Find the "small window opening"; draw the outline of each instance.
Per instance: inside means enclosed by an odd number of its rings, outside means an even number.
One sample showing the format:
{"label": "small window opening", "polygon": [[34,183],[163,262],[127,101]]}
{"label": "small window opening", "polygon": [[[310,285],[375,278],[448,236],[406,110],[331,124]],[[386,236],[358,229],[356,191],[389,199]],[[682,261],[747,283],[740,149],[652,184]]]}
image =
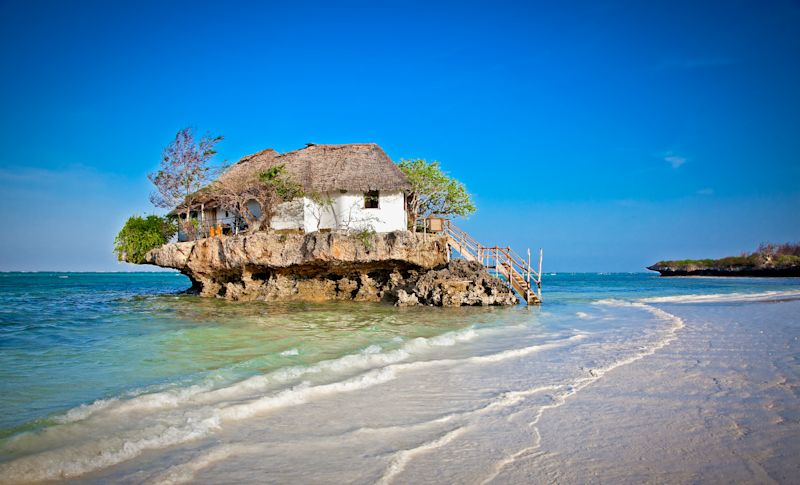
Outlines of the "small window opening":
{"label": "small window opening", "polygon": [[375,190],[371,190],[373,191],[368,191],[364,193],[364,209],[375,209],[379,208],[379,191]]}

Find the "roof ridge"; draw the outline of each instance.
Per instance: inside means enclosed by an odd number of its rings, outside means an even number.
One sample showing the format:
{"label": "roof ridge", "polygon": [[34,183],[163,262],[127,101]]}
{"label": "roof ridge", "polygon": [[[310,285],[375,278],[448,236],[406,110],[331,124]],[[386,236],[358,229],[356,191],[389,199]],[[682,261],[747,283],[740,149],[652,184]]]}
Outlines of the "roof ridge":
{"label": "roof ridge", "polygon": [[309,149],[318,147],[325,148],[335,148],[358,147],[363,146],[370,147],[374,147],[381,148],[377,143],[372,142],[370,143],[358,143],[336,144],[320,144],[310,143],[303,147],[283,153],[278,152],[278,156],[282,157],[304,151]]}
{"label": "roof ridge", "polygon": [[240,158],[236,163],[236,164],[253,159],[253,158],[268,152],[275,152],[278,156],[281,155],[278,151],[270,147],[271,148],[266,148],[251,154],[245,155]]}

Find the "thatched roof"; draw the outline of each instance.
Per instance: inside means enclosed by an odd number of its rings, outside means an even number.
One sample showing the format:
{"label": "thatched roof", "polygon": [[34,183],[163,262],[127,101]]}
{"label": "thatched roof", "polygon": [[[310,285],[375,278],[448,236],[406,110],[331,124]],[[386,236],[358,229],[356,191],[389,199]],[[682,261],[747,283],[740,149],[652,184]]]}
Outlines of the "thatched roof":
{"label": "thatched roof", "polygon": [[273,160],[281,154],[273,149],[269,148],[244,157],[221,173],[218,180],[222,181],[247,174],[257,174],[267,169],[273,165]]}
{"label": "thatched roof", "polygon": [[[273,166],[284,165],[286,174],[295,182],[301,184],[305,192],[328,192],[342,190],[361,192],[372,190],[408,190],[410,186],[402,172],[377,144],[357,144],[323,145],[309,144],[304,148],[282,154],[270,148],[244,157],[228,168],[219,176],[218,181],[223,183],[227,179],[239,179],[251,176],[255,182],[258,174]],[[217,206],[214,183],[192,194],[193,204],[204,204],[206,208],[212,208]],[[183,202],[169,214],[174,214],[185,207]]]}
{"label": "thatched roof", "polygon": [[310,144],[304,148],[281,154],[270,148],[251,155],[245,156],[220,176],[220,180],[243,171],[257,173],[276,165],[284,165],[287,174],[296,182],[302,185],[306,192],[326,192],[338,190],[356,191],[379,190],[407,190],[409,185],[404,175],[381,148],[376,144],[360,144],[320,145]]}

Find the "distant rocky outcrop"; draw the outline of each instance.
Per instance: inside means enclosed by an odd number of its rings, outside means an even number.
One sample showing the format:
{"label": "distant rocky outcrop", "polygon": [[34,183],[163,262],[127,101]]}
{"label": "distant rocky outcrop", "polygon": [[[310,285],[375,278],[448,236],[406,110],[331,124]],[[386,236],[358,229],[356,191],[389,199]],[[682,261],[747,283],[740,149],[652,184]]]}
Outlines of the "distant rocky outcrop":
{"label": "distant rocky outcrop", "polygon": [[676,265],[669,262],[660,262],[646,268],[658,272],[663,276],[715,276],[770,277],[800,277],[800,265],[781,267],[760,267],[745,265],[689,264],[687,265]]}
{"label": "distant rocky outcrop", "polygon": [[662,261],[646,268],[658,272],[663,276],[745,276],[768,277],[800,277],[800,245],[787,243],[779,245],[766,243],[759,246],[757,250],[750,254],[745,253],[740,256],[734,256],[718,259],[688,260]]}
{"label": "distant rocky outcrop", "polygon": [[457,260],[449,262],[445,236],[398,231],[391,233],[377,234],[373,233],[317,232],[306,234],[280,234],[273,232],[261,232],[249,235],[213,237],[190,242],[170,243],[150,251],[145,258],[148,264],[177,269],[192,281],[192,291],[208,297],[220,297],[232,300],[266,300],[328,301],[333,300],[383,301],[402,306],[417,305],[453,306],[470,305],[508,305],[518,303],[517,297],[501,280],[487,273],[480,264]]}

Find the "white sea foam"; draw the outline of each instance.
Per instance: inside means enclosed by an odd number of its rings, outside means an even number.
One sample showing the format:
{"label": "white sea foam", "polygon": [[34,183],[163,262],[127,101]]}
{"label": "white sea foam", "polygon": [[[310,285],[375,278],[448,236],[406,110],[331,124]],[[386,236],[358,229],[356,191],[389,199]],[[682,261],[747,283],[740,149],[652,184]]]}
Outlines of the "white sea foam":
{"label": "white sea foam", "polygon": [[649,346],[640,349],[632,355],[614,362],[602,368],[590,369],[589,376],[576,379],[571,385],[560,386],[565,391],[554,395],[552,403],[541,406],[537,411],[533,419],[528,423],[534,434],[534,440],[533,444],[497,461],[494,465],[489,475],[483,480],[482,484],[489,483],[498,477],[502,470],[523,457],[532,454],[541,446],[541,436],[536,426],[547,410],[559,407],[566,403],[569,398],[610,372],[618,368],[635,362],[653,354],[668,345],[677,338],[677,332],[685,327],[685,322],[680,317],[639,301],[629,301],[613,299],[597,301],[597,304],[620,307],[638,308],[650,313],[660,320],[670,323],[659,340]]}
{"label": "white sea foam", "polygon": [[315,386],[309,386],[305,384],[281,392],[274,396],[264,397],[248,403],[229,406],[218,411],[219,417],[224,421],[242,420],[258,414],[262,414],[280,408],[302,404],[312,399],[327,395],[363,389],[387,382],[395,378],[396,374],[391,368],[380,368],[343,381]]}
{"label": "white sea foam", "polygon": [[[220,429],[224,422],[237,421],[285,407],[299,405],[322,396],[368,388],[394,379],[397,371],[404,368],[390,366],[409,358],[414,353],[424,353],[438,347],[450,346],[473,339],[479,335],[477,330],[468,329],[428,338],[414,338],[397,349],[385,351],[378,345],[370,346],[357,353],[303,367],[299,366],[285,368],[266,375],[256,376],[223,388],[213,389],[210,384],[198,385],[141,395],[129,399],[115,398],[100,400],[73,409],[58,419],[59,424],[46,429],[39,435],[20,435],[21,442],[17,446],[44,450],[0,465],[0,477],[11,483],[74,477],[132,459],[145,451],[178,444],[204,437]],[[365,372],[359,375],[330,383],[313,386],[306,382],[267,396],[258,396],[272,385],[284,384],[311,374],[326,372],[347,373]]]}
{"label": "white sea foam", "polygon": [[464,432],[466,428],[457,428],[448,432],[442,436],[434,440],[422,444],[414,448],[404,450],[397,452],[387,468],[383,476],[378,482],[380,484],[386,484],[391,483],[392,479],[404,470],[408,462],[416,456],[434,449],[442,447],[452,441]]}
{"label": "white sea foam", "polygon": [[299,355],[299,350],[295,348],[293,348],[280,352],[281,357],[282,356],[294,356]]}
{"label": "white sea foam", "polygon": [[244,454],[249,454],[256,453],[262,449],[258,446],[246,445],[235,445],[225,444],[213,448],[199,455],[187,462],[172,466],[162,473],[151,479],[146,483],[154,485],[174,485],[192,482],[198,472],[216,463],[224,460],[232,456],[240,456]]}
{"label": "white sea foam", "polygon": [[[526,398],[547,391],[555,391],[563,388],[563,385],[544,385],[528,389],[517,391],[510,391],[502,393],[497,397],[489,402],[471,410],[446,414],[433,419],[428,420],[411,424],[397,425],[378,427],[360,427],[346,434],[364,434],[368,433],[377,434],[383,436],[389,433],[405,433],[475,416],[488,412],[509,407],[517,404]],[[338,438],[343,435],[337,435]]]}
{"label": "white sea foam", "polygon": [[381,352],[382,348],[380,345],[371,345],[366,348],[365,348],[360,352],[363,354],[376,354]]}
{"label": "white sea foam", "polygon": [[[349,354],[336,359],[325,360],[309,366],[294,366],[282,368],[266,375],[257,375],[222,388],[215,389],[211,383],[206,383],[140,395],[126,400],[118,397],[98,400],[92,403],[79,406],[56,418],[58,423],[67,423],[83,420],[100,411],[122,414],[139,411],[154,411],[160,409],[176,408],[188,404],[207,404],[222,400],[238,398],[245,394],[266,390],[272,385],[286,384],[308,375],[319,374],[323,372],[342,372],[360,371],[406,360],[414,353],[425,352],[437,347],[450,346],[476,338],[480,334],[475,330],[470,328],[427,338],[420,337],[410,340],[397,349],[381,352],[382,348],[377,345],[372,345],[355,354]],[[488,329],[481,332],[491,332]]]}
{"label": "white sea foam", "polygon": [[466,361],[474,363],[499,362],[503,360],[525,356],[546,350],[557,348],[586,338],[587,334],[580,333],[554,342],[549,342],[516,349],[512,349],[493,354],[481,356],[476,356],[465,359]]}
{"label": "white sea foam", "polygon": [[23,483],[35,481],[55,480],[75,477],[97,469],[104,468],[133,458],[147,450],[158,449],[193,440],[206,436],[211,432],[219,429],[219,418],[212,417],[197,419],[187,415],[185,426],[177,426],[161,424],[128,430],[124,436],[107,435],[103,437],[96,436],[77,445],[66,446],[26,456],[10,462],[0,464],[0,476],[5,483]]}
{"label": "white sea foam", "polygon": [[[118,432],[118,436],[87,440],[77,446],[65,446],[31,455],[0,465],[0,475],[10,483],[51,480],[75,477],[97,469],[114,465],[133,458],[148,450],[158,449],[202,438],[218,430],[224,422],[238,421],[282,408],[300,405],[318,397],[345,392],[351,392],[384,383],[395,378],[395,371],[383,367],[343,381],[315,386],[304,383],[276,394],[242,404],[235,404],[214,408],[205,408],[180,414],[178,418],[183,423],[171,422]],[[160,421],[168,420],[170,416],[164,416]],[[64,430],[68,433],[75,430]]]}
{"label": "white sea foam", "polygon": [[210,382],[159,392],[141,394],[129,399],[124,399],[119,397],[97,400],[90,404],[84,404],[70,410],[63,415],[53,418],[56,422],[64,424],[83,420],[101,411],[120,413],[139,411],[148,411],[178,406],[183,402],[198,394],[210,391],[213,387]]}
{"label": "white sea foam", "polygon": [[800,291],[770,291],[754,293],[737,293],[719,294],[697,295],[683,295],[675,296],[646,298],[639,301],[649,303],[702,303],[725,302],[749,302],[767,300],[788,300],[800,298]]}

